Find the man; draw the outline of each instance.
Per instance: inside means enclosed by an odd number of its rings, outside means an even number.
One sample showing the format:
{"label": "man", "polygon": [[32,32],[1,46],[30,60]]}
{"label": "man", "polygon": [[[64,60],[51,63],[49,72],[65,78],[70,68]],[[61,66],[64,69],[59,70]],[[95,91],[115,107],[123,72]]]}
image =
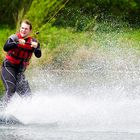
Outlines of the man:
{"label": "man", "polygon": [[6,92],[4,96],[4,100],[6,103],[10,101],[10,99],[14,94],[16,92],[22,97],[30,95],[30,88],[28,82],[25,78],[24,72],[29,64],[29,60],[31,59],[33,53],[37,58],[41,57],[41,51],[39,42],[35,39],[30,36],[29,36],[32,30],[32,25],[30,21],[28,20],[24,20],[21,24],[19,33],[14,34],[9,37],[5,44],[3,48],[7,53],[4,61],[3,61],[1,77],[2,77],[2,80],[5,87]]}

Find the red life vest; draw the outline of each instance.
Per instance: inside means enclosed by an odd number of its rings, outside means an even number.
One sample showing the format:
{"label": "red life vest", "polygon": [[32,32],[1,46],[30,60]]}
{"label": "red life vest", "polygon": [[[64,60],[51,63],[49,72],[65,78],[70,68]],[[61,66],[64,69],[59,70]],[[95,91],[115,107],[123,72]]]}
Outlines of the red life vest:
{"label": "red life vest", "polygon": [[[18,44],[18,47],[12,49],[8,51],[7,55],[6,56],[6,57],[11,63],[16,64],[21,64],[28,65],[29,63],[29,61],[33,53],[34,49],[35,48],[31,47],[30,43],[32,39],[32,37],[28,37],[26,43],[24,44]],[[16,34],[19,39],[25,39],[19,34],[21,33],[18,33]]]}

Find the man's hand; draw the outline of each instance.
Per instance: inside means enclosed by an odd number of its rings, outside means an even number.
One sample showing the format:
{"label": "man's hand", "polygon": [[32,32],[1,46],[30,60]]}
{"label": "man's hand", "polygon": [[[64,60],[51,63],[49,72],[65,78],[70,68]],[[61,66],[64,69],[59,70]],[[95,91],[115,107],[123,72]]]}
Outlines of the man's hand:
{"label": "man's hand", "polygon": [[24,39],[20,39],[18,40],[19,44],[25,44],[25,40]]}
{"label": "man's hand", "polygon": [[32,41],[31,43],[31,47],[36,48],[37,48],[38,44],[37,42]]}

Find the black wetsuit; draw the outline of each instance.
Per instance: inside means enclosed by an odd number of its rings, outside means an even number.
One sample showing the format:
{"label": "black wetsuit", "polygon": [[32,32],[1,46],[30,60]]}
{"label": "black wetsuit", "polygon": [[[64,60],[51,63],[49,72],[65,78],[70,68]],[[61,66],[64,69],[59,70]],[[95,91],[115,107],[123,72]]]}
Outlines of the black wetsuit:
{"label": "black wetsuit", "polygon": [[[6,93],[3,98],[6,102],[10,100],[10,99],[14,94],[16,92],[21,96],[27,96],[31,94],[31,91],[28,82],[25,78],[24,72],[25,70],[26,69],[22,63],[20,64],[13,64],[7,59],[6,58],[3,62],[1,74],[2,80],[6,90]],[[17,44],[17,36],[15,35],[11,35],[5,44],[3,48],[5,52],[6,51],[7,52],[12,49],[18,47]],[[40,45],[38,42],[38,46],[35,50],[34,48],[34,53],[37,58],[41,57],[41,52]]]}

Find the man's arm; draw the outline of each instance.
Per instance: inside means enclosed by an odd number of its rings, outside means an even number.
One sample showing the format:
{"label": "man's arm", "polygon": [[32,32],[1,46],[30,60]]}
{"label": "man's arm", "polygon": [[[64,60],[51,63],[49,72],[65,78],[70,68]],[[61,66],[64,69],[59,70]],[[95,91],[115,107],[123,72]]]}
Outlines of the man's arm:
{"label": "man's arm", "polygon": [[37,58],[40,58],[42,54],[41,52],[40,43],[34,38],[33,38],[31,43],[32,45],[30,46],[34,47],[34,53]]}
{"label": "man's arm", "polygon": [[17,47],[17,45],[18,37],[14,34],[15,35],[11,35],[6,42],[3,48],[5,52],[6,50],[6,52],[12,49]]}
{"label": "man's arm", "polygon": [[41,51],[40,47],[40,43],[38,41],[38,45],[36,49],[35,47],[34,53],[37,58],[40,58],[42,54]]}

